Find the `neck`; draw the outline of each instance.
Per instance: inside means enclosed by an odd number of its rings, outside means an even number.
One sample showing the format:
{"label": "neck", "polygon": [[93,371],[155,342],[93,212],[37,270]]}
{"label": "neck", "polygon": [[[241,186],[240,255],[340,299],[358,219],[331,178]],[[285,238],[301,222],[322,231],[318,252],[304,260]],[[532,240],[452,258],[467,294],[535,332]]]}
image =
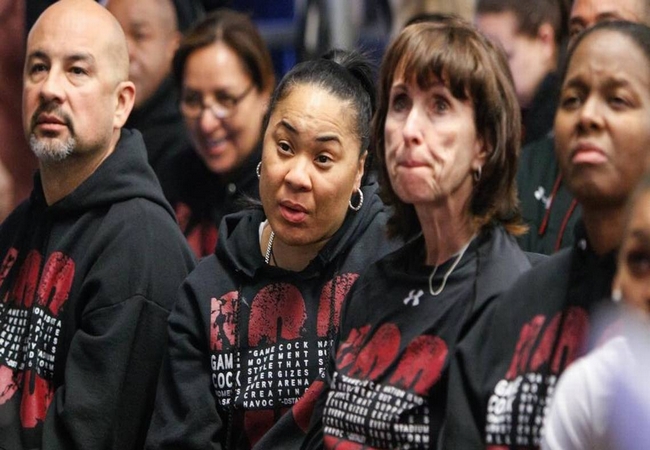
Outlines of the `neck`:
{"label": "neck", "polygon": [[105,151],[98,151],[85,154],[74,153],[68,156],[65,160],[56,162],[46,161],[40,161],[39,166],[45,199],[48,205],[52,205],[68,195],[93,174],[102,163],[115,149],[115,145],[113,145]]}
{"label": "neck", "polygon": [[272,231],[270,225],[267,225],[263,231],[261,243],[261,247],[262,255],[266,258],[267,250],[269,253],[268,264],[277,266],[284,269],[298,272],[306,268],[319,252],[325,245],[330,238],[308,245],[289,245],[284,242],[276,235],[274,235],[271,245],[269,246]]}
{"label": "neck", "polygon": [[617,249],[620,245],[624,229],[624,225],[625,207],[614,207],[604,210],[601,208],[595,209],[591,209],[583,207],[583,219],[589,241],[595,253],[601,256]]}
{"label": "neck", "polygon": [[433,208],[429,206],[416,206],[416,212],[422,227],[426,248],[426,265],[435,266],[443,263],[456,254],[470,241],[477,231],[468,207],[462,207],[448,203],[442,206]]}

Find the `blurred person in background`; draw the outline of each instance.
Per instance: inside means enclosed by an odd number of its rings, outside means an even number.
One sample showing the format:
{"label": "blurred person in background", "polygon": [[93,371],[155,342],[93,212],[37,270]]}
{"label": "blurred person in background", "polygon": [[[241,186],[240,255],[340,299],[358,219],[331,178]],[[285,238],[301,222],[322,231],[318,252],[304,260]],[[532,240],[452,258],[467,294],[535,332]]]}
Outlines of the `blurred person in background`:
{"label": "blurred person in background", "polygon": [[620,329],[615,336],[591,353],[572,364],[560,378],[551,405],[543,436],[542,450],[609,450],[614,449],[645,450],[650,442],[650,384],[647,377],[650,370],[650,174],[646,174],[631,199],[627,216],[625,232],[617,260],[617,271],[613,282],[612,299],[623,302],[625,310],[617,325]]}
{"label": "blurred person in background", "polygon": [[259,181],[255,171],[261,156],[262,123],[275,82],[274,68],[268,49],[257,28],[247,15],[227,9],[217,9],[209,14],[192,28],[183,39],[173,60],[174,79],[180,94],[180,109],[192,143],[165,166],[161,180],[164,192],[175,210],[180,226],[197,257],[213,254],[217,240],[217,229],[222,218],[226,215],[242,209],[250,198],[259,198]]}
{"label": "blurred person in background", "polygon": [[[107,8],[116,18],[122,27],[127,38],[130,59],[129,78],[136,86],[135,106],[125,126],[139,130],[143,136],[147,150],[149,162],[157,176],[161,178],[169,161],[189,146],[189,140],[183,120],[178,108],[178,93],[174,86],[171,74],[172,60],[184,32],[203,15],[202,5],[196,0],[109,0],[104,2]],[[166,180],[160,180],[164,186]]]}
{"label": "blurred person in background", "polygon": [[600,23],[578,36],[568,54],[567,64],[562,73],[561,95],[554,125],[557,154],[561,169],[570,190],[582,206],[583,216],[576,229],[576,244],[555,254],[520,277],[513,286],[488,307],[482,317],[459,344],[451,369],[445,449],[535,449],[539,447],[545,418],[558,378],[573,361],[609,332],[592,326],[596,312],[610,303],[612,281],[615,273],[615,257],[623,236],[627,203],[636,185],[650,166],[650,29],[643,25],[620,21]]}
{"label": "blurred person in background", "polygon": [[519,105],[522,110],[523,130],[522,145],[538,140],[551,132],[556,108],[559,89],[559,81],[556,72],[560,53],[565,44],[568,24],[568,8],[565,4],[566,0],[478,0],[475,21],[477,27],[492,40],[502,46],[506,54],[514,81]]}
{"label": "blurred person in background", "polygon": [[[529,227],[529,232],[520,238],[520,245],[527,251],[551,254],[574,244],[574,229],[581,215],[581,207],[574,195],[570,192],[559,168],[553,137],[547,136],[524,147],[521,155],[517,179],[522,215]],[[583,31],[603,21],[626,20],[639,23],[650,24],[650,2],[646,0],[574,0],[570,13],[569,24],[570,39],[574,40]]]}

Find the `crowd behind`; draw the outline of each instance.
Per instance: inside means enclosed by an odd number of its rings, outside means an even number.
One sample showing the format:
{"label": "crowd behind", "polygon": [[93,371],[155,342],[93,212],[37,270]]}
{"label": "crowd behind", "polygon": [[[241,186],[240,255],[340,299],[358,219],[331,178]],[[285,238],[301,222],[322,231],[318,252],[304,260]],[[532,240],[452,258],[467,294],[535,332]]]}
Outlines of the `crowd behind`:
{"label": "crowd behind", "polygon": [[[642,449],[650,447],[650,388],[644,380],[650,354],[650,4],[648,0],[482,0],[453,3],[454,8],[401,12],[378,64],[364,49],[331,49],[278,77],[267,45],[250,16],[228,8],[205,9],[200,2],[176,0],[59,0],[45,6],[27,34],[22,75],[22,134],[37,165],[28,193],[0,225],[0,448],[13,449],[288,449],[438,448],[443,449]],[[6,126],[8,143],[16,141],[16,130]]]}

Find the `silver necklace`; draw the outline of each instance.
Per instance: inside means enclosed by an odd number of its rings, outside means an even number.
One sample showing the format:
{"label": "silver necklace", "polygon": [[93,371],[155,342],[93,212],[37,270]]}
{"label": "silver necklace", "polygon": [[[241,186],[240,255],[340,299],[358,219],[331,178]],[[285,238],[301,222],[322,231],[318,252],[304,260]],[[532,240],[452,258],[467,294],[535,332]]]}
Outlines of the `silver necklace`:
{"label": "silver necklace", "polygon": [[440,294],[444,289],[448,278],[460,261],[471,242],[471,239],[463,248],[456,258],[451,266],[444,275],[443,280],[439,288],[434,291],[432,285],[433,278],[436,273],[439,266],[437,264],[433,270],[429,277],[429,291],[432,296],[436,296]]}
{"label": "silver necklace", "polygon": [[271,255],[274,238],[275,235],[273,231],[271,231],[270,234],[269,238],[265,255],[265,263],[269,265]]}

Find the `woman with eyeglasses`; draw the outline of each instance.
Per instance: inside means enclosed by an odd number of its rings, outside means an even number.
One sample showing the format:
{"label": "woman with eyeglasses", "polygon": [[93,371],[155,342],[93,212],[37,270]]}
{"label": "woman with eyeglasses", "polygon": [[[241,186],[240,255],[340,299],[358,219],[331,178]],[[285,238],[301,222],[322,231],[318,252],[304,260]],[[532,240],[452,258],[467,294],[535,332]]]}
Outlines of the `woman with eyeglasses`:
{"label": "woman with eyeglasses", "polygon": [[378,181],[364,176],[370,142],[370,123],[376,101],[372,67],[365,58],[355,52],[333,51],[318,59],[301,63],[286,74],[274,92],[263,127],[262,159],[259,167],[261,208],[249,208],[225,217],[220,226],[216,252],[201,262],[185,281],[169,321],[169,355],[162,371],[148,443],[150,449],[169,448],[283,449],[298,448],[306,432],[321,383],[316,378],[327,370],[328,351],[338,329],[339,315],[346,294],[368,265],[398,247],[399,241],[388,241],[384,235],[388,213],[378,195]]}
{"label": "woman with eyeglasses", "polygon": [[163,191],[174,208],[180,225],[197,257],[203,257],[213,252],[217,241],[217,228],[223,216],[241,209],[246,203],[246,198],[258,198],[258,182],[255,169],[260,160],[261,147],[260,138],[262,122],[275,81],[274,71],[269,51],[254,24],[246,15],[227,9],[220,9],[209,14],[184,37],[173,59],[173,71],[180,94],[180,109],[194,147],[180,155],[165,168]]}

